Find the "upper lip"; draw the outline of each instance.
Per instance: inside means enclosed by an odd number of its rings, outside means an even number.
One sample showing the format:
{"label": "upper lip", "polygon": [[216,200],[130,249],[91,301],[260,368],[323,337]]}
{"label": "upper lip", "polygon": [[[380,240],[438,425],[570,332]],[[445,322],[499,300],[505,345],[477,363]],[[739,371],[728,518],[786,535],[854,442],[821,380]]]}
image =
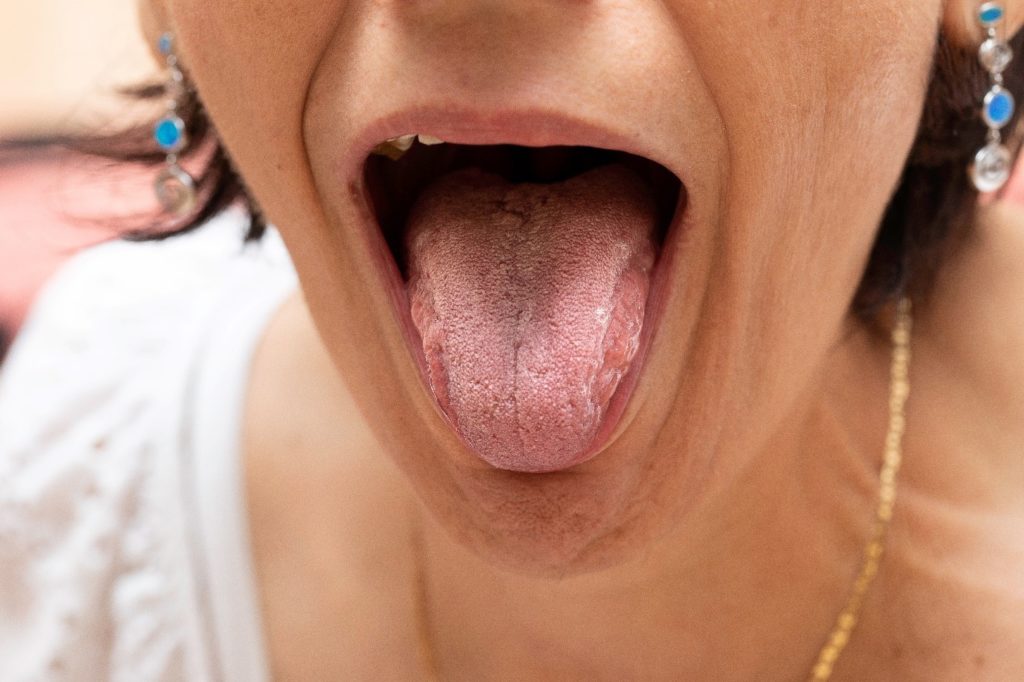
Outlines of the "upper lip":
{"label": "upper lip", "polygon": [[447,102],[400,110],[373,120],[356,132],[341,161],[340,173],[348,184],[359,184],[364,162],[373,149],[383,141],[408,134],[428,134],[446,142],[468,145],[515,145],[531,147],[562,146],[583,146],[620,151],[647,158],[665,167],[687,186],[686,172],[675,158],[653,140],[624,126],[615,128],[561,111],[534,109],[485,110]]}

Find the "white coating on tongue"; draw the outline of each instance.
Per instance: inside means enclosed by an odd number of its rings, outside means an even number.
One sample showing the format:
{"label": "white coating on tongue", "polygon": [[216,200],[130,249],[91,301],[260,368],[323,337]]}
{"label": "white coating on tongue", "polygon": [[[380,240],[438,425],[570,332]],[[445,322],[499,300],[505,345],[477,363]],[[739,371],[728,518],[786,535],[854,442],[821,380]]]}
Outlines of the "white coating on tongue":
{"label": "white coating on tongue", "polygon": [[440,179],[421,195],[410,217],[407,238],[410,277],[408,286],[412,317],[422,339],[431,387],[442,408],[469,447],[496,468],[528,472],[553,471],[580,463],[597,434],[611,399],[638,348],[655,249],[656,209],[649,189],[629,170],[613,164],[556,184],[514,184],[474,169],[455,172]]}

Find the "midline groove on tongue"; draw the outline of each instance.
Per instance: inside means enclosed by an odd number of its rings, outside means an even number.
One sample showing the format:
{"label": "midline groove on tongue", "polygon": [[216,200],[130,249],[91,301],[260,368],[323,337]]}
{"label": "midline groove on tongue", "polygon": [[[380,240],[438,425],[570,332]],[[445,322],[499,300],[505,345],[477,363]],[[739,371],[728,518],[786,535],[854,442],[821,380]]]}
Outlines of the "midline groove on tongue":
{"label": "midline groove on tongue", "polygon": [[578,463],[586,454],[600,428],[610,400],[637,351],[655,252],[656,207],[649,188],[623,166],[609,165],[553,185],[515,184],[477,170],[462,170],[441,178],[421,195],[410,216],[407,237],[411,315],[422,340],[430,385],[439,403],[468,446],[493,466],[516,471],[553,471]]}

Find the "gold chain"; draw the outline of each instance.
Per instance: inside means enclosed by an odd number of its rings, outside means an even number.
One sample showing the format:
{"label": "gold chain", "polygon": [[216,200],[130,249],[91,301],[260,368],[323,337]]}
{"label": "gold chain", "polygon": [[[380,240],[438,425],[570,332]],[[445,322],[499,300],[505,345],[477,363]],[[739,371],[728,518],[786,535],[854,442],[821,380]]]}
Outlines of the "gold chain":
{"label": "gold chain", "polygon": [[[864,550],[863,563],[848,600],[818,657],[810,676],[812,682],[830,680],[835,664],[850,640],[868,591],[878,571],[893,513],[897,479],[902,460],[902,443],[906,426],[905,407],[910,388],[909,379],[910,345],[912,326],[912,307],[909,298],[902,298],[897,305],[895,324],[892,333],[892,352],[890,378],[888,430],[885,441],[884,456],[880,476],[880,490],[872,534]],[[417,601],[416,608],[420,639],[420,655],[431,680],[441,681],[441,675],[429,634],[428,599],[426,581],[422,567],[423,556],[422,537],[415,537],[418,556],[416,581]]]}
{"label": "gold chain", "polygon": [[906,426],[905,407],[910,388],[909,379],[910,345],[912,326],[912,307],[909,298],[902,298],[897,305],[895,324],[892,333],[892,353],[890,374],[889,419],[880,478],[880,490],[872,534],[865,548],[862,566],[851,593],[811,672],[810,681],[819,682],[830,679],[836,662],[848,643],[855,628],[868,591],[878,571],[893,513],[898,473],[902,462],[902,443]]}

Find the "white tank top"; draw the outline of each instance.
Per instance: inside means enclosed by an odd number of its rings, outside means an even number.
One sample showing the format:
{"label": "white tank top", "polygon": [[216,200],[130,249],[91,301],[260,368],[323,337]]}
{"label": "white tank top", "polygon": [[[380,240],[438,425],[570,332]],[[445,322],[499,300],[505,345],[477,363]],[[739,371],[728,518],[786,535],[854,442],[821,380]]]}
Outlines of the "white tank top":
{"label": "white tank top", "polygon": [[251,555],[240,456],[240,431],[251,357],[273,313],[296,287],[295,273],[277,233],[273,231],[258,245],[242,246],[245,217],[230,210],[192,234],[157,243],[110,243],[79,254],[46,286],[0,372],[0,681],[157,681],[261,682],[269,678]]}

